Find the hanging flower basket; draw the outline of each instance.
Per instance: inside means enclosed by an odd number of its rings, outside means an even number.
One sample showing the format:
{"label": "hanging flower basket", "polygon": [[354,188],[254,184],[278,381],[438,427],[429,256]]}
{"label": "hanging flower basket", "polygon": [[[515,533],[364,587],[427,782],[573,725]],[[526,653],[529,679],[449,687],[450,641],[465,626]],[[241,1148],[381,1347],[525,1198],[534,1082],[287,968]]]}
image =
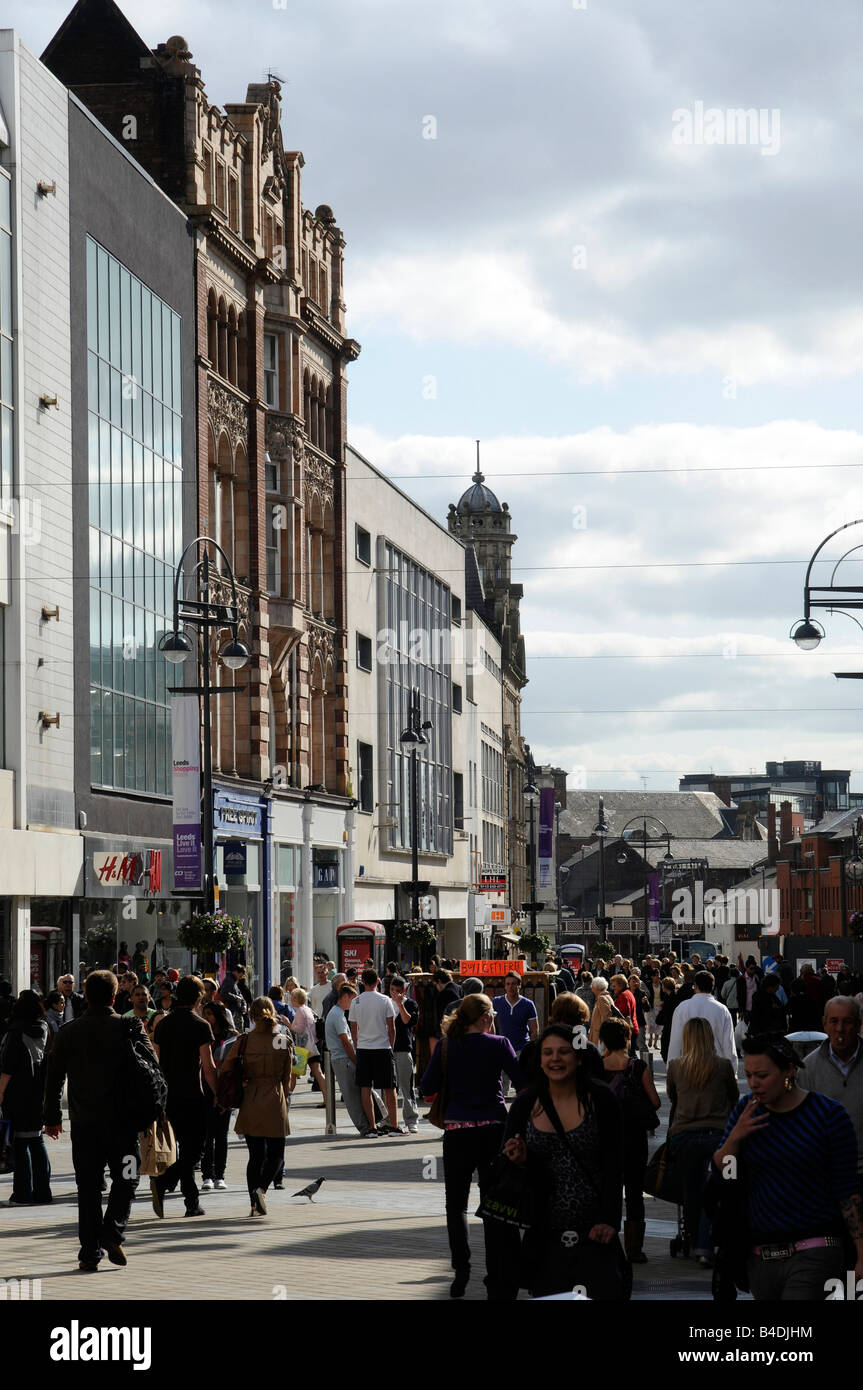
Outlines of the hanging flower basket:
{"label": "hanging flower basket", "polygon": [[188,921],[180,924],[178,931],[178,942],[186,949],[197,954],[209,952],[219,955],[231,949],[242,949],[245,944],[245,928],[241,919],[219,910],[209,913],[196,914]]}
{"label": "hanging flower basket", "polygon": [[436,942],[436,935],[433,927],[427,922],[402,921],[397,924],[394,930],[393,936],[396,943],[421,949],[425,947],[433,947]]}
{"label": "hanging flower basket", "polygon": [[542,952],[547,952],[550,946],[550,937],[542,933],[523,932],[519,938],[519,946],[528,956],[534,956]]}
{"label": "hanging flower basket", "polygon": [[849,926],[852,934],[857,941],[863,940],[863,911],[856,911],[849,917]]}

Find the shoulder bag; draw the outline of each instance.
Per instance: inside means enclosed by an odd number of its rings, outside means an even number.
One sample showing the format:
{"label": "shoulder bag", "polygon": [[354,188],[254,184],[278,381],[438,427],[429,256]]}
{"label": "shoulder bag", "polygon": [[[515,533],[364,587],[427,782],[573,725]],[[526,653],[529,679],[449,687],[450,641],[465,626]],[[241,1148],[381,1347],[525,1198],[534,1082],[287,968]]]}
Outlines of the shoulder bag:
{"label": "shoulder bag", "polygon": [[245,1080],[244,1073],[244,1055],[249,1035],[244,1033],[240,1038],[232,1066],[229,1070],[219,1073],[216,1086],[216,1105],[223,1111],[231,1111],[242,1106]]}

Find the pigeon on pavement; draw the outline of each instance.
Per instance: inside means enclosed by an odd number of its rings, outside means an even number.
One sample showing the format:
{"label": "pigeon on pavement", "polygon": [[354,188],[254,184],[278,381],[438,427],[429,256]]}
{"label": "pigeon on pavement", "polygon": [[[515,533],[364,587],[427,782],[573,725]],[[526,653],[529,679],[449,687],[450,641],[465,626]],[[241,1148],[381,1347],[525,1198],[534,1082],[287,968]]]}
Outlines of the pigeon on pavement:
{"label": "pigeon on pavement", "polygon": [[301,1196],[308,1197],[309,1201],[314,1201],[314,1195],[320,1188],[324,1180],[324,1177],[318,1177],[315,1181],[299,1191],[292,1194],[295,1197]]}

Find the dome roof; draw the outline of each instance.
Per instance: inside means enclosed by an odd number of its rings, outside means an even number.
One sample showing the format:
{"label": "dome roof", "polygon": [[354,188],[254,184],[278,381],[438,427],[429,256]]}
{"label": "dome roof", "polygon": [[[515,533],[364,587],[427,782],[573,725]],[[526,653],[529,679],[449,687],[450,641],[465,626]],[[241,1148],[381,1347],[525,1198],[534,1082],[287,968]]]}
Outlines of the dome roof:
{"label": "dome roof", "polygon": [[484,476],[478,467],[472,479],[473,485],[463,493],[457,505],[457,513],[461,515],[484,514],[490,512],[501,513],[503,509],[497,497],[485,484]]}

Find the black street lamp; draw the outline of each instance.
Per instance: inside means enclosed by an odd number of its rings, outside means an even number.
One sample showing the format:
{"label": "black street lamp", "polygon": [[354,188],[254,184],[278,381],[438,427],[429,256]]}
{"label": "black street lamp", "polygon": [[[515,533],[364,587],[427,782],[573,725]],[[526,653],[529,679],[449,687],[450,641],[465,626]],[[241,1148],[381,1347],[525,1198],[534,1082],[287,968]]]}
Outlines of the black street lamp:
{"label": "black street lamp", "polygon": [[[863,609],[863,586],[834,584],[838,568],[848,556],[863,547],[862,541],[845,551],[835,563],[832,570],[829,585],[814,585],[810,582],[814,564],[820,553],[830,540],[844,531],[863,524],[863,520],[859,519],[835,529],[818,544],[809,561],[804,581],[804,616],[788,634],[801,650],[808,651],[816,649],[825,635],[824,627],[810,616],[812,608],[823,609],[829,612],[845,612],[845,616],[853,616],[846,609]],[[863,679],[863,673],[834,673],[837,678]]]}
{"label": "black street lamp", "polygon": [[428,889],[428,883],[420,883],[418,879],[419,829],[419,800],[417,754],[419,749],[428,745],[427,731],[433,728],[431,721],[421,721],[419,689],[414,688],[411,692],[407,726],[400,735],[400,743],[403,751],[410,753],[410,838],[412,862],[412,876],[410,884],[402,885],[410,892],[412,919],[417,926],[420,921],[419,897]]}
{"label": "black street lamp", "polygon": [[[640,953],[642,958],[649,953],[649,883],[651,870],[647,855],[648,846],[654,846],[666,842],[666,852],[663,858],[666,863],[673,861],[670,845],[670,832],[663,822],[652,815],[643,814],[632,818],[620,830],[620,839],[626,843],[638,843],[641,847],[644,876],[644,922],[643,949]],[[627,841],[627,832],[631,826],[641,822],[641,834],[631,836]],[[659,833],[648,833],[648,823],[662,828]],[[623,850],[618,856],[618,863],[625,864],[627,860],[627,854]]]}
{"label": "black street lamp", "polygon": [[[212,912],[215,904],[214,883],[213,801],[211,730],[211,700],[213,695],[232,695],[244,690],[245,686],[218,687],[214,692],[210,680],[210,664],[213,636],[227,628],[231,637],[218,654],[218,658],[228,670],[238,670],[246,665],[251,655],[247,647],[238,640],[239,612],[235,579],[229,560],[221,546],[209,536],[195,537],[184,549],[175,574],[173,612],[173,630],[163,635],[157,646],[166,660],[175,665],[185,662],[195,651],[195,645],[180,624],[186,624],[200,629],[197,647],[198,670],[202,681],[199,685],[168,687],[170,693],[185,696],[198,695],[201,701],[203,734],[201,807],[203,866],[201,893],[205,912]],[[228,605],[215,601],[211,593],[210,547],[221,557],[222,569],[230,584],[232,603]],[[180,591],[186,557],[194,547],[196,551],[194,572],[196,597],[192,599],[181,598]]]}
{"label": "black street lamp", "polygon": [[605,818],[604,805],[604,798],[600,795],[598,821],[593,832],[598,838],[600,850],[599,883],[599,893],[598,912],[595,920],[601,934],[601,939],[605,939],[604,932],[607,925],[606,913],[605,890],[604,845],[605,839],[611,832]]}

